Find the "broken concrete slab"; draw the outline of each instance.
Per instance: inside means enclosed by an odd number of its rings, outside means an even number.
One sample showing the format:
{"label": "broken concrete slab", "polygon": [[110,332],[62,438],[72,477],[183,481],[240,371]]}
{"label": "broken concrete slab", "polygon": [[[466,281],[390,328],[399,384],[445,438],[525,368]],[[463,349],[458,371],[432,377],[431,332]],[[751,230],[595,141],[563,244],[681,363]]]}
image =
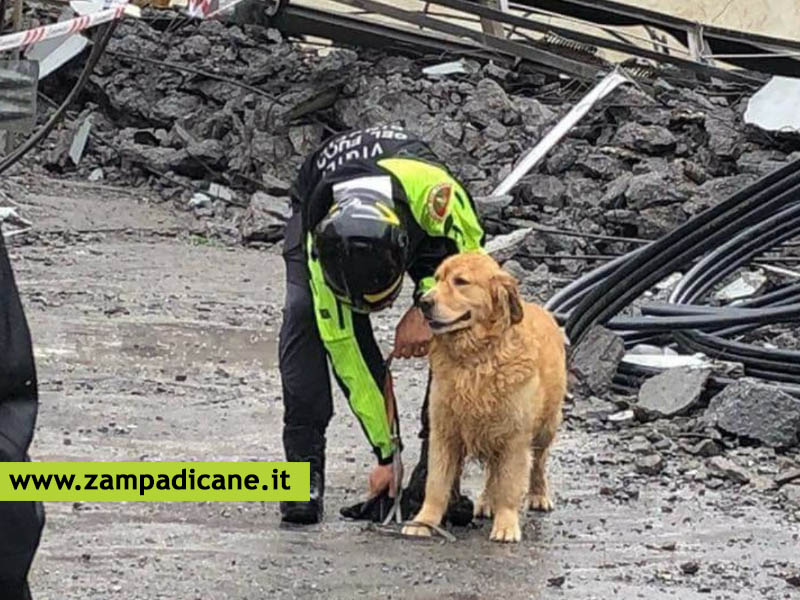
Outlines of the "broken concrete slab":
{"label": "broken concrete slab", "polygon": [[532,228],[525,228],[510,232],[512,233],[497,236],[488,241],[485,247],[486,252],[501,264],[513,257],[524,245],[529,236],[533,230]]}
{"label": "broken concrete slab", "polygon": [[566,188],[559,177],[548,175],[534,174],[523,178],[520,185],[521,189],[522,201],[526,204],[534,204],[542,206],[564,207]]}
{"label": "broken concrete slab", "polygon": [[585,395],[593,394],[601,396],[608,392],[617,367],[625,352],[624,343],[620,337],[604,327],[596,325],[587,334],[574,350],[570,358],[570,365],[569,374],[571,382],[570,389]]}
{"label": "broken concrete slab", "polygon": [[612,141],[618,146],[639,152],[656,155],[660,155],[673,151],[677,145],[677,140],[670,130],[665,127],[658,125],[648,126],[632,121],[623,124],[617,131]]}
{"label": "broken concrete slab", "polygon": [[797,445],[800,434],[800,401],[774,386],[754,383],[747,380],[741,380],[729,385],[711,399],[704,416],[705,421],[724,431],[747,439],[756,440],[768,446],[779,448],[787,448]]}
{"label": "broken concrete slab", "polygon": [[258,242],[273,243],[283,239],[286,222],[290,215],[288,200],[274,197],[262,192],[257,192],[253,196],[247,209],[239,221],[238,228],[243,242],[247,243]]}
{"label": "broken concrete slab", "polygon": [[487,127],[492,119],[498,119],[501,123],[505,123],[511,114],[516,112],[510,99],[503,88],[494,79],[484,78],[477,85],[471,98],[463,107],[462,111],[467,120],[482,127]]}
{"label": "broken concrete slab", "polygon": [[707,466],[709,474],[724,479],[728,479],[738,483],[745,484],[751,480],[751,476],[747,471],[732,460],[722,456],[714,456],[707,461]]}
{"label": "broken concrete slab", "polygon": [[645,421],[658,418],[668,418],[687,414],[697,405],[711,372],[708,368],[693,368],[682,367],[667,370],[646,380],[640,388],[637,402],[633,409],[640,420]]}
{"label": "broken concrete slab", "polygon": [[477,210],[482,217],[501,218],[503,209],[509,206],[513,201],[513,196],[509,195],[503,195],[499,196],[478,196],[474,198]]}

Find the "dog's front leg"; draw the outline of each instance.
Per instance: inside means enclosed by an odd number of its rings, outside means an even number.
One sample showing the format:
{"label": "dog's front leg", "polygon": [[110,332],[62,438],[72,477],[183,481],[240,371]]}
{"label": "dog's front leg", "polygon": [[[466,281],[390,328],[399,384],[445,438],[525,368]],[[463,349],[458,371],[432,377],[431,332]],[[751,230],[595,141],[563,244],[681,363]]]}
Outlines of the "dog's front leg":
{"label": "dog's front leg", "polygon": [[519,514],[523,497],[527,491],[528,487],[531,464],[531,452],[529,446],[523,438],[511,442],[499,456],[495,457],[490,461],[488,478],[485,493],[489,496],[490,504],[494,511],[494,517],[490,536],[491,540],[503,542],[519,542],[521,538],[521,529],[519,521]]}
{"label": "dog's front leg", "polygon": [[[454,481],[460,468],[463,457],[462,444],[453,436],[444,436],[433,430],[431,433],[428,460],[428,469],[423,506],[413,520],[417,522],[433,526],[439,526],[446,511]],[[430,528],[420,525],[408,524],[401,530],[404,535],[427,537],[431,535]]]}

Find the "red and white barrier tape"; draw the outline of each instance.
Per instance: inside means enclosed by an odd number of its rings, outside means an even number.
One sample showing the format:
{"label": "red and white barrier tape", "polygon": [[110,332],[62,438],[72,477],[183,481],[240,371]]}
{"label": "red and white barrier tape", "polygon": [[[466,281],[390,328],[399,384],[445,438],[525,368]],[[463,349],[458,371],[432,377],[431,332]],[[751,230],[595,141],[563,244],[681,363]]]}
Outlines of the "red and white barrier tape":
{"label": "red and white barrier tape", "polygon": [[120,4],[113,8],[102,10],[82,16],[52,24],[38,27],[33,29],[6,35],[0,37],[0,52],[25,47],[43,40],[77,33],[100,24],[121,18],[126,12],[127,4]]}

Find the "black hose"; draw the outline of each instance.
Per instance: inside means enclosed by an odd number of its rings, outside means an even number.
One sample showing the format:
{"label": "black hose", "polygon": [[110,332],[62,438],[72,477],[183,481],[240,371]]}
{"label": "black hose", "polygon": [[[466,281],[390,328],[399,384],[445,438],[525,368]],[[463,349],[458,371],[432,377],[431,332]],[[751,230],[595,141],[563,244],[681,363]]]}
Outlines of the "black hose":
{"label": "black hose", "polygon": [[590,327],[618,312],[626,303],[646,290],[653,282],[661,279],[665,270],[695,256],[708,246],[708,241],[721,231],[721,227],[734,223],[743,215],[748,218],[772,209],[772,203],[767,207],[763,202],[771,198],[783,199],[782,194],[787,190],[791,190],[800,183],[800,159],[784,167],[762,178],[718,205],[703,212],[655,243],[642,247],[616,268],[605,278],[599,281],[575,308],[566,326],[567,335],[573,344],[579,343]]}

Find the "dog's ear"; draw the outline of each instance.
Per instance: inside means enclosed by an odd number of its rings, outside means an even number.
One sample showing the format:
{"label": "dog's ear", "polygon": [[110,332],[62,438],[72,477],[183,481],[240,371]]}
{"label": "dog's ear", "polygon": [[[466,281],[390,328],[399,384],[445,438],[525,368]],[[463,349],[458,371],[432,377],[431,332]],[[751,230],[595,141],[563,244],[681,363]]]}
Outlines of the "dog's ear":
{"label": "dog's ear", "polygon": [[523,308],[516,278],[506,271],[502,270],[494,277],[494,288],[497,299],[505,303],[509,312],[511,324],[514,325],[522,321],[523,317]]}

